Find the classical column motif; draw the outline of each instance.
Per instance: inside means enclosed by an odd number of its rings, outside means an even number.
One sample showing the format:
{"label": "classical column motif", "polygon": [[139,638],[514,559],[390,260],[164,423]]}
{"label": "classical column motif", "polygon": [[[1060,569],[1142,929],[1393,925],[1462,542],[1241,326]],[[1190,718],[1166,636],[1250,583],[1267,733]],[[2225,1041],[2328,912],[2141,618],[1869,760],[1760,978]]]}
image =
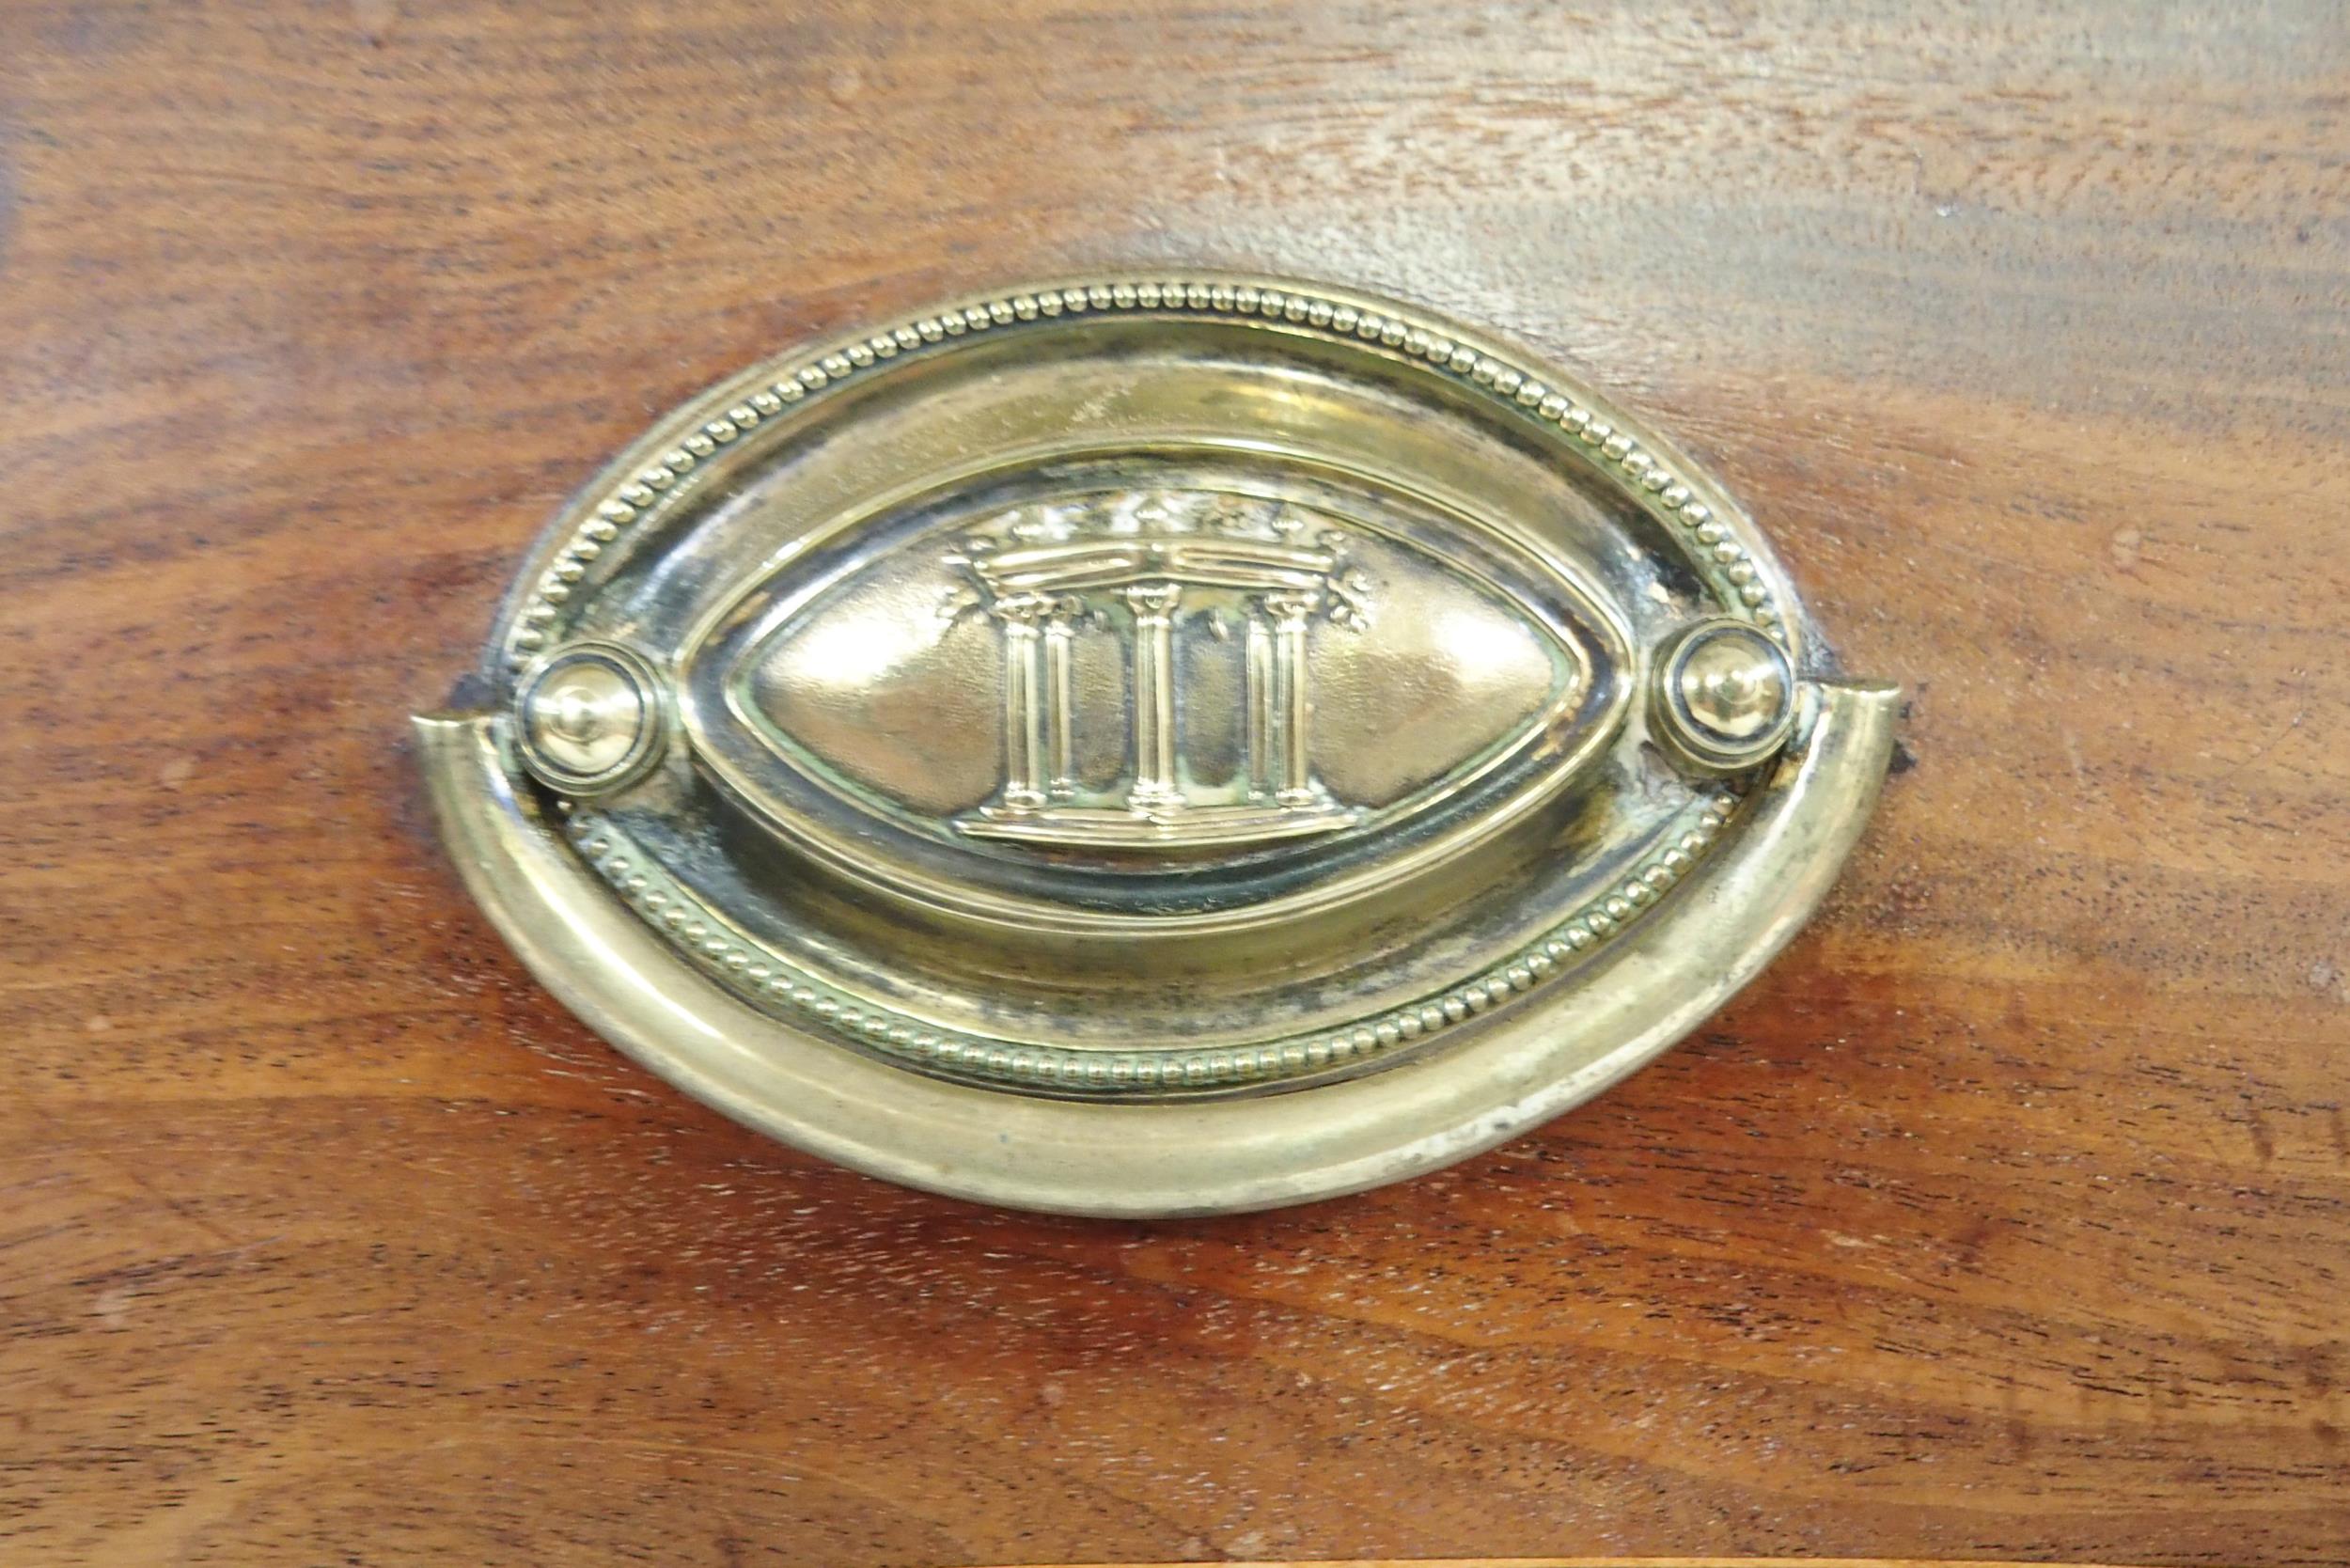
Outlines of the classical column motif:
{"label": "classical column motif", "polygon": [[1247,797],[1252,800],[1268,800],[1273,796],[1272,760],[1275,724],[1272,633],[1257,603],[1248,605],[1245,648],[1245,751]]}
{"label": "classical column motif", "polygon": [[[1337,831],[1360,819],[1361,811],[1336,800],[1313,774],[1308,653],[1313,629],[1325,619],[1355,632],[1361,624],[1342,566],[1340,532],[1292,522],[1280,503],[1229,496],[1191,509],[1146,497],[1008,514],[969,539],[953,562],[976,579],[977,604],[957,594],[956,608],[983,607],[1003,628],[1004,779],[993,798],[954,819],[971,836],[1100,850],[1213,849]],[[1115,780],[1079,777],[1076,726],[1094,722],[1126,729],[1128,764]],[[1125,700],[1077,677],[1078,640],[1098,631],[1120,643],[1130,679]],[[1189,733],[1214,748],[1214,761],[1185,760],[1179,721],[1179,653],[1195,652],[1214,673],[1190,698]],[[1244,755],[1238,767],[1224,761],[1236,742]]]}
{"label": "classical column motif", "polygon": [[1179,584],[1162,581],[1133,584],[1124,592],[1134,617],[1132,718],[1136,777],[1128,799],[1133,807],[1146,810],[1173,809],[1184,804],[1175,778],[1175,682],[1172,651],[1173,616],[1183,592]]}
{"label": "classical column motif", "polygon": [[1040,596],[1022,594],[999,599],[995,606],[1005,638],[1005,780],[1001,797],[1003,808],[1015,812],[1032,811],[1046,804],[1043,705],[1043,673],[1039,621],[1048,604]]}
{"label": "classical column motif", "polygon": [[1076,789],[1073,761],[1072,721],[1072,641],[1074,632],[1071,617],[1083,609],[1073,601],[1057,601],[1045,622],[1043,635],[1046,713],[1046,792],[1053,801],[1071,799]]}
{"label": "classical column motif", "polygon": [[1323,599],[1319,589],[1297,589],[1267,594],[1264,605],[1274,619],[1272,639],[1273,707],[1279,733],[1280,771],[1276,799],[1284,806],[1310,806],[1321,800],[1321,792],[1312,782],[1308,744],[1311,703],[1308,678],[1307,643],[1309,619]]}

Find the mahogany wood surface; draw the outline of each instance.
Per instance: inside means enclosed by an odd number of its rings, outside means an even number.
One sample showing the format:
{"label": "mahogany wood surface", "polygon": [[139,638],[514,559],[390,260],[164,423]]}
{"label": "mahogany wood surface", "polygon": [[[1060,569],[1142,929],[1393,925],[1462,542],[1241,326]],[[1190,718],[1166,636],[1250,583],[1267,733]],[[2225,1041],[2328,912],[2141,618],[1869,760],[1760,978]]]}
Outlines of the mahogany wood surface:
{"label": "mahogany wood surface", "polygon": [[[878,1564],[1731,1553],[2280,1564],[2350,1561],[2350,23],[2331,5],[1572,6],[1417,0],[1166,4],[3,3],[0,61],[0,1560],[12,1564]],[[1828,911],[1763,980],[1662,1065],[1543,1132],[1432,1180],[1286,1214],[1159,1226],[1030,1218],[902,1192],[793,1155],[690,1104],[598,1043],[525,976],[463,895],[431,836],[404,725],[473,660],[509,571],[555,504],[661,411],[729,370],[807,337],[1024,276],[1151,263],[1326,275],[1480,321],[1566,360],[1657,418],[1750,501],[1853,669],[1913,687],[1903,767]]]}

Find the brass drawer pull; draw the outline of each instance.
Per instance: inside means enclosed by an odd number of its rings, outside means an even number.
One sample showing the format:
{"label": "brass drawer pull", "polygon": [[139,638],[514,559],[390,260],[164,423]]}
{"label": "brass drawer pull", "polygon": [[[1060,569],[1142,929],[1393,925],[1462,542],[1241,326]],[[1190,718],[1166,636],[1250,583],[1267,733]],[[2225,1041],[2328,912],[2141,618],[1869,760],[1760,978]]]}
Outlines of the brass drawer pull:
{"label": "brass drawer pull", "polygon": [[539,978],[602,1034],[690,1092],[779,1137],[894,1181],[1022,1207],[1124,1215],[1229,1212],[1350,1192],[1454,1161],[1557,1114],[1650,1060],[1751,977],[1810,915],[1860,830],[1888,763],[1895,692],[1814,676],[1813,630],[1759,531],[1716,483],[1648,430],[1555,368],[1402,305],[1313,284],[1221,277],[1094,280],[989,296],[759,367],[669,416],[566,509],[530,554],[484,655],[487,706],[416,721],[443,830],[473,892]]}

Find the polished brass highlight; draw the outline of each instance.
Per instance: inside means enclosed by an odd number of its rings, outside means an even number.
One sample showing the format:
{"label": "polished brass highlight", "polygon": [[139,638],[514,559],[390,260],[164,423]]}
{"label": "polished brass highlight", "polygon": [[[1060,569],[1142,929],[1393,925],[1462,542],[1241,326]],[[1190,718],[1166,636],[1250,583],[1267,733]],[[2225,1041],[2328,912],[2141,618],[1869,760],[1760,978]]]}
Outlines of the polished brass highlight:
{"label": "polished brass highlight", "polygon": [[1811,674],[1814,633],[1752,522],[1684,456],[1562,372],[1423,312],[1349,291],[1267,279],[1090,280],[988,296],[760,367],[672,415],[566,509],[526,565],[479,671],[487,704],[417,721],[443,831],[478,898],[540,978],[617,1044],[733,1116],[890,1180],[1025,1207],[1120,1215],[1222,1212],[1327,1197],[1458,1160],[1595,1092],[1670,1043],[1765,963],[1821,897],[1866,817],[1890,752],[1893,692]]}
{"label": "polished brass highlight", "polygon": [[1797,682],[1785,649],[1757,627],[1733,619],[1719,619],[1691,627],[1668,646],[1660,662],[1655,702],[1664,718],[1663,731],[1684,759],[1711,772],[1732,772],[1753,765],[1783,745],[1794,720]]}
{"label": "polished brass highlight", "polygon": [[643,658],[625,647],[611,643],[585,642],[569,646],[532,666],[518,684],[514,706],[514,731],[519,757],[533,775],[550,787],[582,796],[605,793],[637,780],[659,760],[663,740],[661,679]]}

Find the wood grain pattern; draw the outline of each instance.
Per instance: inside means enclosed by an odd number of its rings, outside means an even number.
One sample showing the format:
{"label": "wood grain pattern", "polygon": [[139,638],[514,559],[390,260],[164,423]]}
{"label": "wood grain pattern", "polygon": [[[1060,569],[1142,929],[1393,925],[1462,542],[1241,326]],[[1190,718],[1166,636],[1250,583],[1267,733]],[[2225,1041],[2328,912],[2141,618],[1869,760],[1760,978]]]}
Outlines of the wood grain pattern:
{"label": "wood grain pattern", "polygon": [[[1744,1557],[1601,1558],[1358,1560],[1349,1562],[1233,1563],[1232,1568],[2022,1568],[2013,1561],[1947,1560]],[[1179,1568],[1175,1563],[1118,1565],[1114,1568]],[[1072,1564],[1060,1568],[1113,1568],[1104,1564]],[[2076,1564],[2073,1568],[2099,1568],[2092,1564]]]}
{"label": "wood grain pattern", "polygon": [[[1776,1558],[1745,1557],[1600,1558],[1357,1560],[1350,1562],[1232,1562],[1232,1568],[2027,1568],[2012,1560],[1935,1559]],[[1175,1563],[1119,1565],[1072,1564],[1060,1568],[1180,1568]],[[2073,1564],[2070,1568],[2100,1568],[2093,1564]]]}
{"label": "wood grain pattern", "polygon": [[[2350,589],[2350,33],[2325,5],[1616,8],[1380,0],[1078,6],[75,4],[0,3],[0,1556],[12,1562],[807,1564],[1731,1552],[2295,1564],[2350,1560],[2350,713],[2342,610]],[[532,986],[465,901],[429,837],[403,728],[471,659],[513,562],[557,498],[684,394],[789,342],[994,280],[1152,260],[1330,274],[1499,326],[1655,415],[1751,501],[1854,667],[1914,685],[1904,771],[1823,921],[1701,1037],[1606,1100],[1450,1174],[1272,1216],[1147,1227],[1017,1217],[896,1191],[768,1146],[629,1068]]]}

